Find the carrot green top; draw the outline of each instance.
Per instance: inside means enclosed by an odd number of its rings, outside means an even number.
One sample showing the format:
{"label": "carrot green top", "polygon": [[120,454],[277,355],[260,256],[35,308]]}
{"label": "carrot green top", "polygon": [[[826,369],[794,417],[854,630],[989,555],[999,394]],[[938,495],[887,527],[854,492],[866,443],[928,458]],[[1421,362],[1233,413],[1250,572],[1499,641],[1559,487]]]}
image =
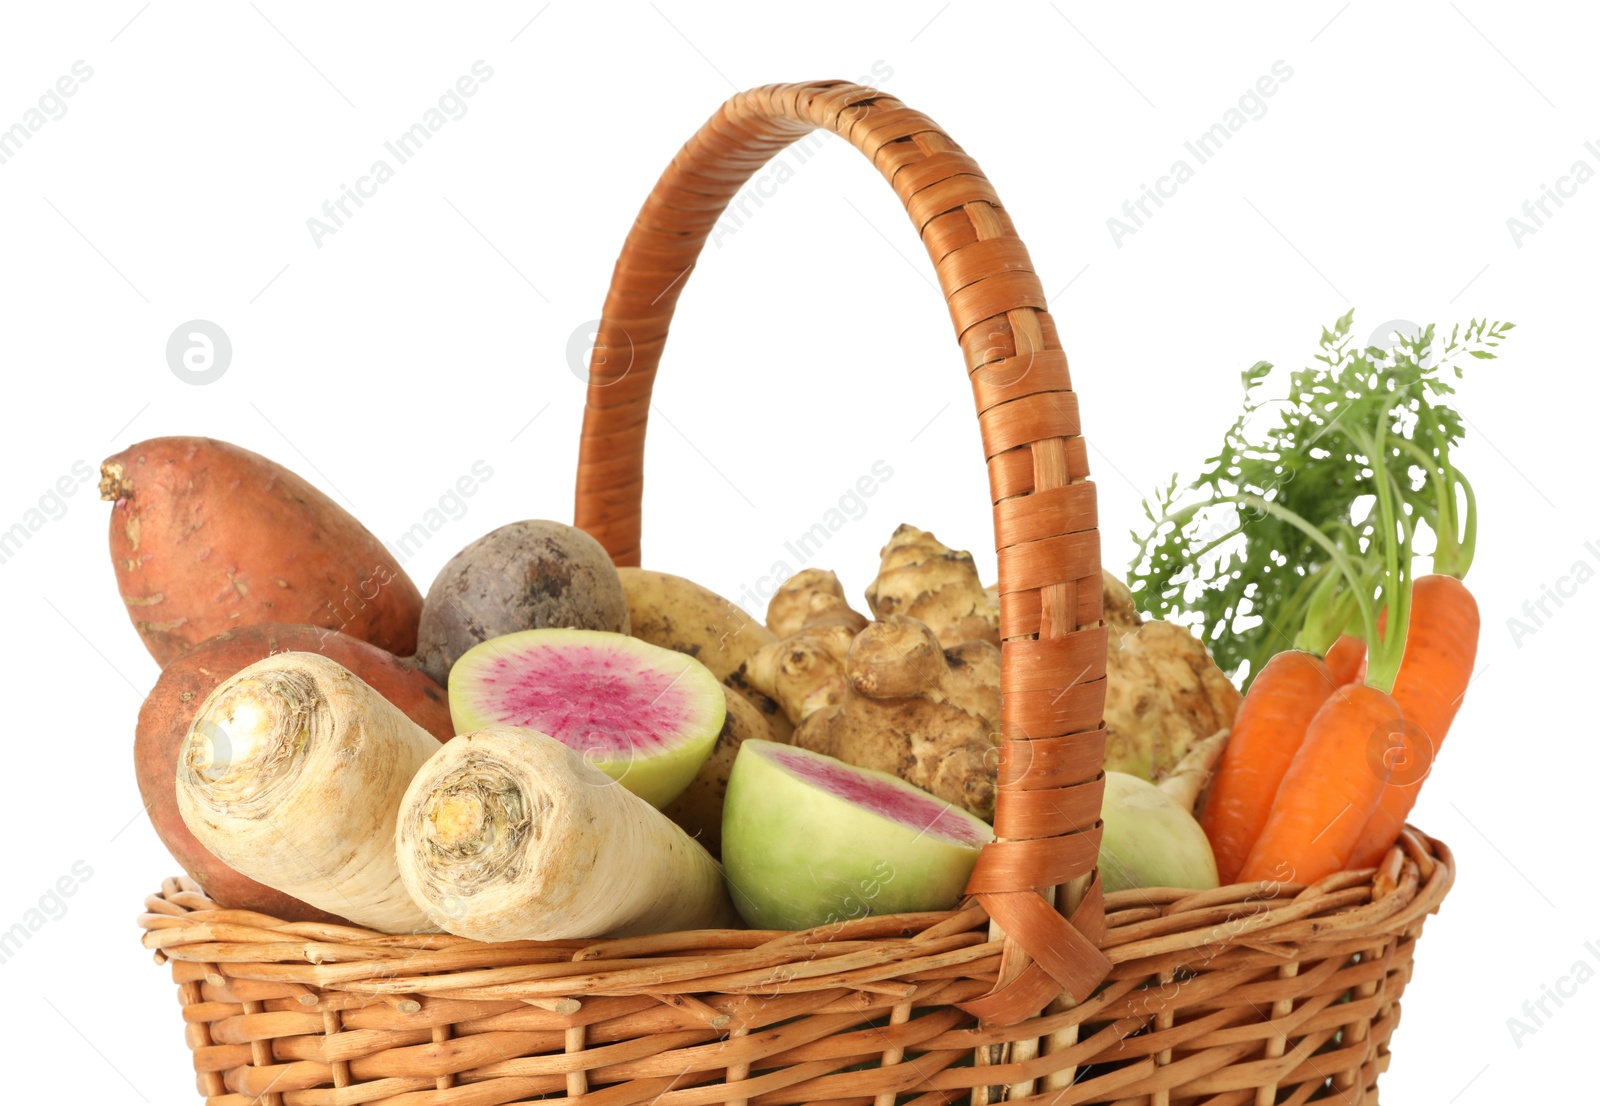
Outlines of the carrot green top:
{"label": "carrot green top", "polygon": [[[1204,636],[1223,670],[1253,676],[1273,653],[1296,646],[1322,654],[1341,632],[1355,632],[1369,643],[1368,683],[1388,692],[1403,654],[1409,610],[1414,535],[1420,526],[1432,535],[1433,571],[1461,577],[1471,564],[1476,534],[1475,502],[1471,487],[1451,462],[1450,451],[1463,437],[1462,417],[1447,404],[1465,357],[1487,360],[1514,324],[1474,321],[1441,336],[1433,325],[1390,346],[1356,346],[1351,337],[1353,310],[1322,332],[1316,364],[1291,373],[1286,398],[1264,401],[1256,395],[1274,366],[1260,361],[1244,372],[1245,408],[1226,432],[1222,447],[1192,482],[1180,488],[1177,475],[1145,505],[1149,532],[1132,535],[1139,546],[1130,585],[1141,609],[1190,623]],[[1388,611],[1382,633],[1377,619]]]}

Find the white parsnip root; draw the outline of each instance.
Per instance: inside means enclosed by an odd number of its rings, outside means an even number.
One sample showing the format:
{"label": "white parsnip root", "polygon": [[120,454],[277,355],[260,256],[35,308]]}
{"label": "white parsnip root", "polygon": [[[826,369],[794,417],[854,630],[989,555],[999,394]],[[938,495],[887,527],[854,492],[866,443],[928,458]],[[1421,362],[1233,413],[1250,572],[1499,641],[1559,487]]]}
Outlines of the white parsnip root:
{"label": "white parsnip root", "polygon": [[1197,817],[1203,808],[1203,799],[1209,796],[1209,787],[1232,730],[1224,728],[1190,746],[1188,751],[1172,770],[1159,783],[1160,789]]}
{"label": "white parsnip root", "polygon": [[663,814],[585,762],[580,754],[557,740],[531,730],[496,725],[458,737],[440,749],[414,778],[404,798],[393,843],[400,872],[411,895],[437,925],[456,935],[480,941],[547,940],[617,936],[737,925],[719,866],[706,850]]}
{"label": "white parsnip root", "polygon": [[244,875],[363,926],[392,934],[434,930],[428,916],[412,901],[400,879],[393,855],[394,824],[404,790],[420,766],[441,748],[439,742],[347,669],[319,654],[287,652],[254,663],[217,687],[201,706],[178,757],[177,800],[184,822],[206,848]]}

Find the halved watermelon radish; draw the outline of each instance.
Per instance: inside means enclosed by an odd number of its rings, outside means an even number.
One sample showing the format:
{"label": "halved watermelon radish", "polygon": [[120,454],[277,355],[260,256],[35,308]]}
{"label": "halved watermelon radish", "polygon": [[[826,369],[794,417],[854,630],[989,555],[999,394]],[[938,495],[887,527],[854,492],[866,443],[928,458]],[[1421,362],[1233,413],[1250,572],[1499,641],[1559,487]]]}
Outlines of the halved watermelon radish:
{"label": "halved watermelon radish", "polygon": [[726,708],[722,686],[707,668],[692,658],[616,632],[540,628],[492,638],[465,652],[451,669],[448,682],[449,706],[458,734],[498,725],[516,726],[548,734],[581,753],[588,763],[658,808],[672,802],[694,778],[711,751],[724,722]]}
{"label": "halved watermelon radish", "polygon": [[853,766],[807,749],[750,739],[741,746],[730,776],[724,809],[722,855],[733,903],[750,926],[769,929],[802,929],[846,921],[866,915],[946,909],[958,902],[982,846],[994,838],[990,825],[890,774]]}

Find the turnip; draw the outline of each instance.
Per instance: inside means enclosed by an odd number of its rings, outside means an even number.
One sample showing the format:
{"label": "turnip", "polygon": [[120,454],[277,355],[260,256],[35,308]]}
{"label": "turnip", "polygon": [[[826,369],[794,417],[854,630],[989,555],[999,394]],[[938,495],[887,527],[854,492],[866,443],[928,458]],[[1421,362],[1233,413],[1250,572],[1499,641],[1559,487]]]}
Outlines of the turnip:
{"label": "turnip", "polygon": [[425,931],[433,927],[402,886],[393,851],[394,824],[401,799],[416,770],[440,748],[438,740],[337,662],[311,653],[287,652],[251,664],[217,687],[202,704],[177,759],[177,802],[184,823],[205,848],[241,874],[354,923],[392,934]]}
{"label": "turnip", "polygon": [[394,838],[394,850],[405,887],[436,924],[456,935],[482,941],[543,940],[619,936],[735,925],[719,866],[704,849],[661,812],[585,762],[584,755],[546,734],[500,725],[461,736],[444,745],[417,774],[405,793]]}
{"label": "turnip", "polygon": [[1102,805],[1103,828],[1098,864],[1105,891],[1111,892],[1150,887],[1171,887],[1204,890],[1217,888],[1219,881],[1216,863],[1207,836],[1186,808],[1156,785],[1138,777],[1117,771],[1107,771]]}

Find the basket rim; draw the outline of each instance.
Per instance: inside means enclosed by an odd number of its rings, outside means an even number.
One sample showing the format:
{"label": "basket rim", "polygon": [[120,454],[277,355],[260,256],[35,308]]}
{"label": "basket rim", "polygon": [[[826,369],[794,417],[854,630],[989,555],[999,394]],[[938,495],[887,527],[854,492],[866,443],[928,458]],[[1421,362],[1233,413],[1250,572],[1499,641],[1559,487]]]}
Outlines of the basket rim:
{"label": "basket rim", "polygon": [[[145,901],[142,942],[157,958],[205,964],[220,977],[299,983],[315,991],[346,992],[392,1003],[396,995],[468,999],[518,998],[543,1004],[618,994],[780,994],[860,984],[869,992],[938,967],[961,966],[966,980],[987,987],[998,969],[1003,939],[988,939],[986,913],[972,898],[951,911],[869,917],[806,931],[704,930],[615,939],[483,943],[446,934],[389,935],[353,926],[288,922],[255,912],[218,907],[188,877],[175,877]],[[1114,979],[1148,972],[1153,961],[1175,965],[1240,947],[1291,960],[1329,943],[1366,947],[1436,911],[1455,880],[1455,861],[1449,846],[1408,825],[1379,868],[1337,873],[1315,884],[1236,884],[1208,891],[1162,888],[1114,892],[1106,896],[1107,933],[1102,945]]]}

